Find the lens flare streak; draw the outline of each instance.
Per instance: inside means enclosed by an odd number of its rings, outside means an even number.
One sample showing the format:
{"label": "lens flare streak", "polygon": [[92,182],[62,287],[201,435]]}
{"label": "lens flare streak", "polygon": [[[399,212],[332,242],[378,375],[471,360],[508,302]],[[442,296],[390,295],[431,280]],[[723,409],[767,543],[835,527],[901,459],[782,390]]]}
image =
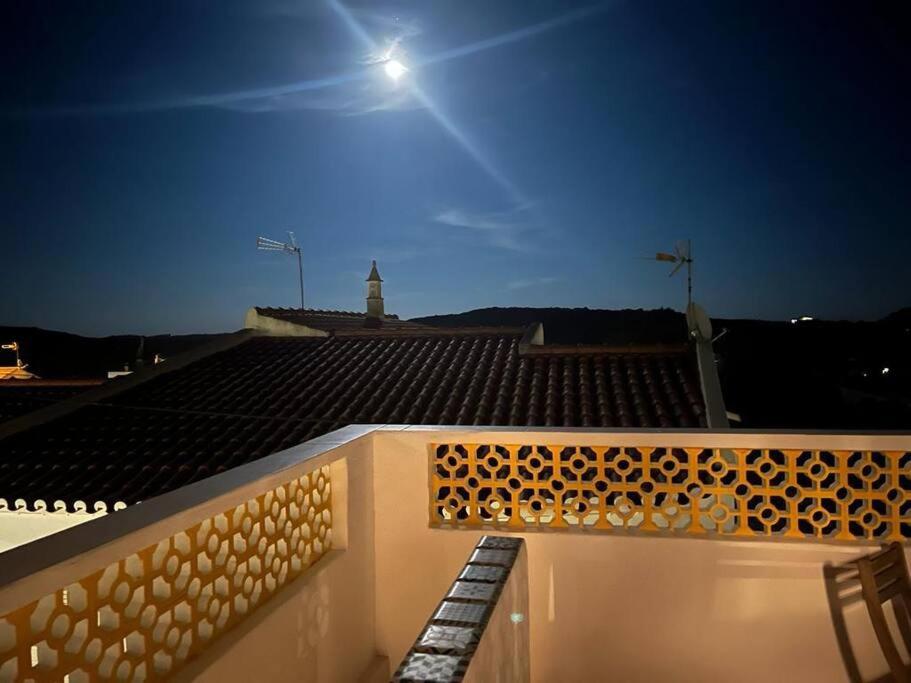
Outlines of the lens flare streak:
{"label": "lens flare streak", "polygon": [[[480,150],[477,146],[436,104],[415,82],[408,85],[413,95],[438,123],[441,127],[486,174],[507,193],[511,201],[517,204],[527,204],[526,200],[515,184],[506,177]],[[348,9],[338,0],[327,0],[330,7],[340,18],[358,40],[371,52],[376,53],[379,47]]]}

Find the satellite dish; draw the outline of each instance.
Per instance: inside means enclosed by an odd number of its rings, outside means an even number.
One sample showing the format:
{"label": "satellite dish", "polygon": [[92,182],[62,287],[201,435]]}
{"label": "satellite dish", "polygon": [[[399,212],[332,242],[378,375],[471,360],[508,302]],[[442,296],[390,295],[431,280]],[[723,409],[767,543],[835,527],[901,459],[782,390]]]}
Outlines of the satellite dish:
{"label": "satellite dish", "polygon": [[707,341],[712,339],[712,327],[710,319],[707,313],[702,307],[692,301],[687,307],[686,316],[688,328],[690,335],[700,341]]}

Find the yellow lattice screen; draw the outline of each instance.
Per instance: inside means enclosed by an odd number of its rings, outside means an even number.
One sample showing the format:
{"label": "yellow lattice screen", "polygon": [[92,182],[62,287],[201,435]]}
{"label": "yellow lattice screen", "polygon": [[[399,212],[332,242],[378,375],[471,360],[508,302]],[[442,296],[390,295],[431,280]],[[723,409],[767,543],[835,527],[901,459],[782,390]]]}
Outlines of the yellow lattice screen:
{"label": "yellow lattice screen", "polygon": [[539,528],[559,529],[576,528],[748,537],[812,538],[832,540],[904,540],[911,537],[911,453],[904,451],[851,451],[507,445],[447,444],[430,446],[431,525],[499,527],[516,530]]}
{"label": "yellow lattice screen", "polygon": [[331,547],[331,488],[327,466],[289,482],[132,555],[0,618],[0,680],[67,681],[71,683],[100,680],[159,680],[168,677],[316,561]]}

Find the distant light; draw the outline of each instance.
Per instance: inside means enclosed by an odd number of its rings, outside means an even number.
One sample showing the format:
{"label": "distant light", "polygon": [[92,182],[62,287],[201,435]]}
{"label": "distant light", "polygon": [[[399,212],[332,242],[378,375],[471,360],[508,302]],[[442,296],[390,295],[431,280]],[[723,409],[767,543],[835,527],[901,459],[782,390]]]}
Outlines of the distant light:
{"label": "distant light", "polygon": [[396,60],[390,59],[384,63],[384,70],[387,75],[388,76],[395,81],[402,77],[408,70],[402,63]]}
{"label": "distant light", "polygon": [[794,318],[793,318],[790,320],[791,324],[796,324],[798,321],[798,319]]}
{"label": "distant light", "polygon": [[881,372],[882,372],[883,375],[885,375],[889,374],[890,370],[890,368],[888,367],[883,367]]}
{"label": "distant light", "polygon": [[798,319],[801,321],[813,321],[814,319],[813,317],[809,316],[803,316]]}
{"label": "distant light", "polygon": [[865,378],[869,376],[869,373],[867,371],[863,371],[862,374],[863,377]]}

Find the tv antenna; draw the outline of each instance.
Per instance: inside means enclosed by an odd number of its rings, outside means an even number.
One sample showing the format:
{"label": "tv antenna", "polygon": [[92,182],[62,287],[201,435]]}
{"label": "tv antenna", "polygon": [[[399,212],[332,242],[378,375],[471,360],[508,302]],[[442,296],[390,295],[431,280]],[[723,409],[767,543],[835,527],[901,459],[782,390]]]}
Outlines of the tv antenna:
{"label": "tv antenna", "polygon": [[296,254],[298,260],[299,270],[300,296],[300,306],[302,311],[304,308],[304,298],[301,249],[297,243],[293,232],[288,230],[289,242],[285,243],[259,236],[256,243],[257,249],[269,251],[279,251],[291,254]]}
{"label": "tv antenna", "polygon": [[16,357],[16,368],[24,369],[24,365],[21,361],[19,353],[19,347],[18,342],[14,341],[7,344],[0,345],[0,349],[4,350],[13,351]]}
{"label": "tv antenna", "polygon": [[692,302],[692,269],[693,259],[691,253],[691,243],[689,239],[676,242],[673,253],[658,252],[655,256],[655,260],[665,262],[675,263],[676,264],[669,274],[669,277],[673,277],[685,265],[687,269],[687,304],[688,310]]}

